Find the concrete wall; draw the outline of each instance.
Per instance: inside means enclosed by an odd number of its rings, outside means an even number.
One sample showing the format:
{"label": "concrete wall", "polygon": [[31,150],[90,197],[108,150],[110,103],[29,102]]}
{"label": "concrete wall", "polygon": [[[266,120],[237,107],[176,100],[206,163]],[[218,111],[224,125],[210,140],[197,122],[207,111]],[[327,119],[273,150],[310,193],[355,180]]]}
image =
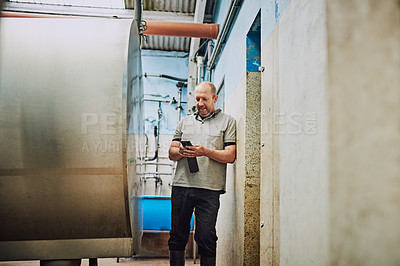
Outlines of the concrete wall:
{"label": "concrete wall", "polygon": [[272,118],[274,114],[279,113],[279,92],[278,87],[279,73],[278,69],[279,65],[279,27],[277,27],[271,36],[262,48],[262,65],[267,67],[261,75],[262,82],[261,85],[261,138],[261,163],[260,170],[261,172],[260,185],[260,261],[265,265],[279,265],[280,240],[280,214],[279,216],[280,209],[279,170],[279,134],[272,134],[273,130],[279,129],[279,125],[274,123]]}
{"label": "concrete wall", "polygon": [[260,102],[261,84],[260,73],[253,72],[249,72],[241,81],[226,103],[226,111],[236,118],[237,130],[237,157],[236,162],[232,165],[228,165],[227,176],[227,193],[221,197],[221,204],[217,227],[217,232],[219,239],[217,246],[217,252],[218,256],[217,265],[260,265],[260,256],[259,247],[260,243],[259,234],[260,185],[260,118],[259,114],[261,109]]}
{"label": "concrete wall", "polygon": [[396,0],[386,1],[353,1],[327,1],[327,22],[329,61],[329,103],[330,183],[331,265],[400,265],[400,98],[400,2]]}
{"label": "concrete wall", "polygon": [[226,111],[236,118],[237,134],[237,155],[235,163],[227,166],[227,175],[226,194],[221,196],[221,202],[219,214],[217,222],[217,233],[218,237],[217,248],[217,265],[243,265],[244,256],[244,198],[245,162],[245,154],[244,152],[245,144],[246,104],[246,78],[244,75],[240,82],[226,102]]}
{"label": "concrete wall", "polygon": [[[254,265],[253,254],[245,253],[250,244],[245,238],[251,236],[260,240],[260,265],[399,265],[400,231],[400,188],[399,184],[400,164],[400,3],[396,1],[343,1],[293,0],[284,1],[245,1],[214,72],[214,83],[219,84],[223,78],[226,85],[226,111],[236,117],[238,130],[237,141],[237,159],[234,165],[228,167],[228,179],[227,194],[221,197],[221,209],[217,228],[218,234],[218,265]],[[247,135],[251,121],[246,115],[249,107],[248,94],[252,89],[248,83],[245,67],[245,35],[261,7],[262,65],[265,69],[261,74],[261,124],[260,233],[245,222],[258,216],[252,212],[246,192],[247,165],[253,163],[247,160],[248,148]]]}
{"label": "concrete wall", "polygon": [[[260,83],[260,73],[247,73],[246,68],[246,37],[261,7],[262,21],[261,33],[263,41],[271,33],[281,14],[290,1],[285,0],[267,1],[252,0],[244,2],[242,6],[214,72],[213,79],[214,84],[220,84],[223,79],[225,86],[225,110],[237,119],[237,159],[235,165],[228,165],[227,182],[227,193],[221,197],[221,206],[217,226],[217,233],[219,238],[217,248],[217,265],[258,265],[260,259],[260,221],[259,217],[260,207],[259,187],[260,181],[260,171],[253,159],[260,156],[260,139],[255,137],[260,136],[260,115],[254,115],[256,104],[261,104],[260,87],[254,88],[254,74]],[[216,21],[221,24],[226,15],[227,1],[223,1],[216,7],[217,15]],[[258,126],[258,132],[253,131]]]}
{"label": "concrete wall", "polygon": [[261,200],[261,220],[264,224],[261,235],[262,265],[327,265],[329,257],[329,219],[328,158],[327,105],[327,83],[327,55],[325,21],[325,7],[323,2],[317,0],[311,1],[299,1],[293,0],[288,6],[271,35],[263,47],[262,57],[265,70],[262,74],[262,134],[262,147]]}

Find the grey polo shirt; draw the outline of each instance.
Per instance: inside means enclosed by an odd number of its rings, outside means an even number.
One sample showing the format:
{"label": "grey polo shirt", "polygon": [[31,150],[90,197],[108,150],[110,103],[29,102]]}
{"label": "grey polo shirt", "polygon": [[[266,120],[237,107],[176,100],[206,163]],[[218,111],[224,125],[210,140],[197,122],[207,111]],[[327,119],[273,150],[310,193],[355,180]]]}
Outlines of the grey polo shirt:
{"label": "grey polo shirt", "polygon": [[[192,145],[200,144],[210,149],[223,150],[225,146],[236,144],[236,123],[234,118],[218,109],[215,113],[208,117],[203,119],[197,114],[190,115],[183,118],[178,124],[173,139],[177,141],[191,141]],[[196,157],[199,167],[199,171],[195,173],[190,173],[186,157],[178,161],[174,179],[172,186],[201,188],[225,192],[226,178],[226,163],[221,163],[204,156]]]}

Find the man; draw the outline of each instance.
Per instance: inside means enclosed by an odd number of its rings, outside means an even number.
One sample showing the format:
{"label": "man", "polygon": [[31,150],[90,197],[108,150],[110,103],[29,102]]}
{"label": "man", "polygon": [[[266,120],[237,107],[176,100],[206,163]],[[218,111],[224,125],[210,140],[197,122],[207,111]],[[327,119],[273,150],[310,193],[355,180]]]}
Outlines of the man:
{"label": "man", "polygon": [[[183,118],[178,124],[169,152],[169,159],[178,162],[174,179],[172,185],[172,228],[169,241],[170,259],[170,265],[184,265],[185,259],[185,249],[188,239],[192,214],[194,208],[196,221],[195,240],[198,245],[201,265],[215,265],[216,257],[216,243],[217,239],[215,226],[219,207],[219,197],[221,193],[225,193],[226,169],[226,164],[235,162],[236,155],[236,127],[234,118],[216,109],[215,104],[218,98],[215,86],[210,82],[202,82],[196,86],[195,91],[196,106],[198,111],[194,114]],[[198,165],[199,171],[191,174],[186,158],[196,158]],[[190,141],[193,146],[183,146],[180,141]]]}

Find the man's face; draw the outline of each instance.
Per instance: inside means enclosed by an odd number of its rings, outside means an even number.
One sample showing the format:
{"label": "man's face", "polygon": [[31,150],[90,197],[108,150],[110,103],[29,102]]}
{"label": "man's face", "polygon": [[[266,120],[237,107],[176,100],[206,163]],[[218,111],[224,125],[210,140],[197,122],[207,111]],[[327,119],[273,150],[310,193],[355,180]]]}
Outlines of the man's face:
{"label": "man's face", "polygon": [[206,117],[215,111],[215,104],[217,100],[218,96],[213,94],[211,90],[208,86],[198,86],[195,90],[195,94],[196,106],[199,112],[199,113],[202,117]]}

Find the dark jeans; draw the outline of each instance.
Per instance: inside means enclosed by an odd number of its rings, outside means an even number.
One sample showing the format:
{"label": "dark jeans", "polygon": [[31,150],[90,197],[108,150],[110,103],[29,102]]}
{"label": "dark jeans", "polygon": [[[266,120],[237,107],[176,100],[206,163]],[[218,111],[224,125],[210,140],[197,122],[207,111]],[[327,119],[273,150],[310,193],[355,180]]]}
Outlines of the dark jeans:
{"label": "dark jeans", "polygon": [[190,221],[194,208],[196,221],[195,228],[195,240],[198,245],[199,254],[206,257],[211,257],[216,256],[216,245],[217,237],[215,228],[219,206],[220,206],[219,200],[220,192],[205,189],[178,187],[173,187],[171,199],[172,203],[172,212],[171,216],[172,220],[172,229],[170,232],[170,237],[168,242],[170,250],[184,251],[187,243],[190,231]]}

